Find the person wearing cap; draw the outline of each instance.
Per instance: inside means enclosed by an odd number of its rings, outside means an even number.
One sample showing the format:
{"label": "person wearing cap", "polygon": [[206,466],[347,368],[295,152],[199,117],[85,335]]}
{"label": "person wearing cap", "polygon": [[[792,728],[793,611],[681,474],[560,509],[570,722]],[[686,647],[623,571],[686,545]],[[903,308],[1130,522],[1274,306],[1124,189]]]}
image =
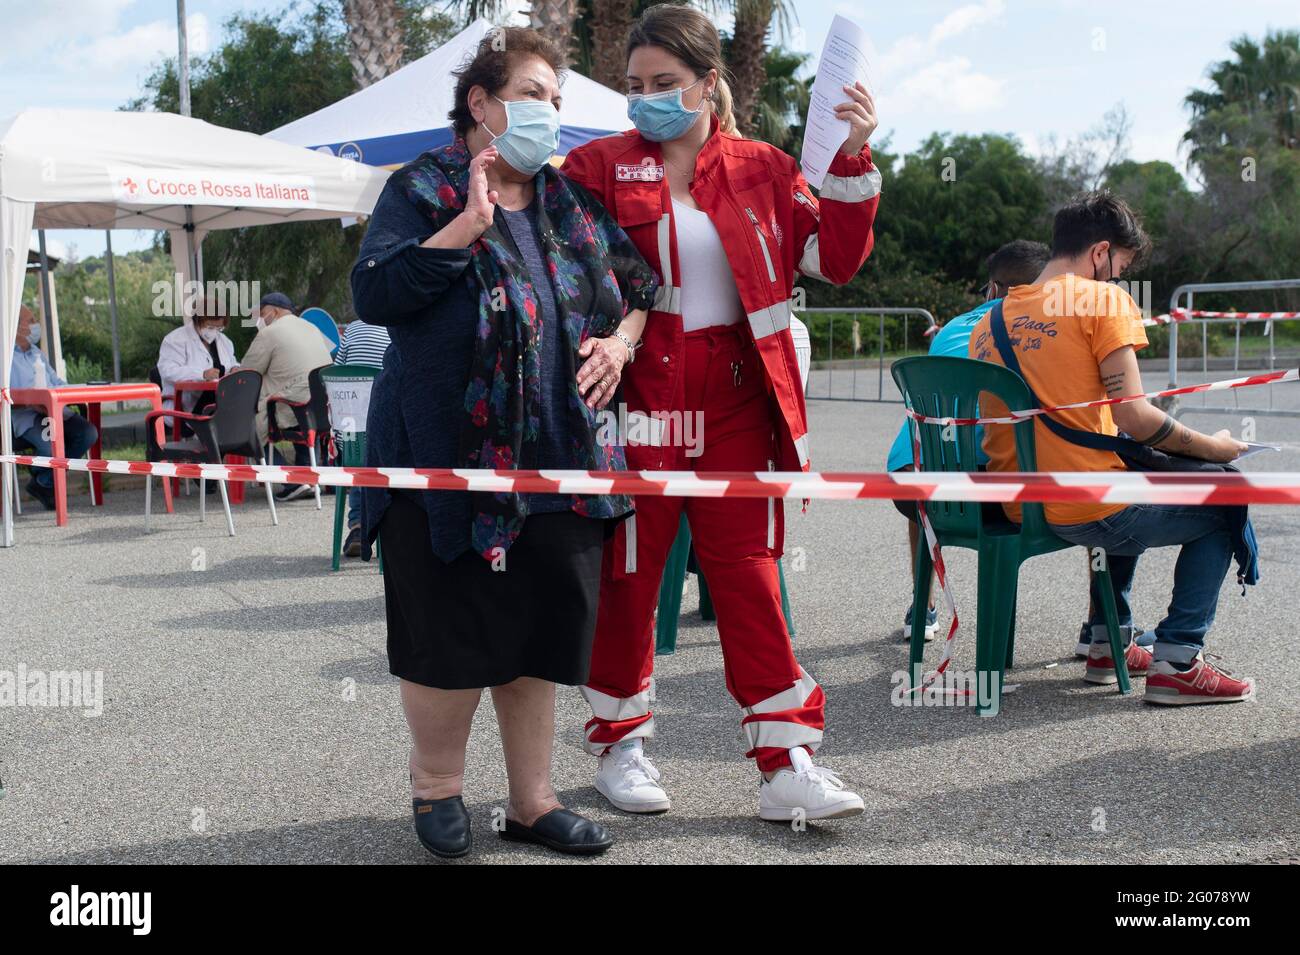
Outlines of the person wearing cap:
{"label": "person wearing cap", "polygon": [[[215,380],[238,367],[233,341],[225,334],[229,319],[220,310],[199,302],[194,315],[164,337],[160,345],[157,365],[164,397],[175,398],[175,383],[183,381]],[[199,412],[214,401],[211,394],[191,391],[183,394],[183,406],[178,409],[188,412]]]}
{"label": "person wearing cap", "polygon": [[[266,444],[268,432],[266,401],[267,397],[279,397],[292,402],[307,401],[310,395],[308,379],[312,370],[332,364],[331,352],[334,346],[315,326],[299,317],[291,300],[284,293],[275,292],[262,296],[256,316],[258,331],[245,356],[242,367],[260,373],[263,377],[256,423],[259,443]],[[287,485],[277,496],[279,500],[291,500],[311,493],[310,485]],[[281,404],[277,410],[279,426],[287,428],[296,424],[291,408]],[[295,465],[310,464],[307,447],[295,446]]]}

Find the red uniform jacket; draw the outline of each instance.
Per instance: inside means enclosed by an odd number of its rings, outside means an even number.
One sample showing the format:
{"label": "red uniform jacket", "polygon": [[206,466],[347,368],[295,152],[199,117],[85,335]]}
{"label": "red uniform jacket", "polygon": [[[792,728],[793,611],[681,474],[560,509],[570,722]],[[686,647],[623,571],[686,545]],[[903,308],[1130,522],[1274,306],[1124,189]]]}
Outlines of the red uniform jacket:
{"label": "red uniform jacket", "polygon": [[[708,213],[721,238],[764,367],[774,407],[778,470],[808,470],[807,426],[802,386],[790,331],[791,299],[797,274],[838,284],[850,282],[870,254],[881,180],[866,145],[857,156],[835,155],[821,190],[820,202],[812,193],[793,158],[770,145],[721,132],[713,116],[713,132],[698,156],[691,194],[699,208]],[[632,130],[590,142],[568,153],[561,171],[600,199],[663,280],[635,362],[625,369],[623,380],[629,436],[627,458],[631,469],[683,469],[688,467],[681,441],[672,441],[665,424],[684,411],[684,333],[681,313],[680,271],[671,197],[660,147]]]}

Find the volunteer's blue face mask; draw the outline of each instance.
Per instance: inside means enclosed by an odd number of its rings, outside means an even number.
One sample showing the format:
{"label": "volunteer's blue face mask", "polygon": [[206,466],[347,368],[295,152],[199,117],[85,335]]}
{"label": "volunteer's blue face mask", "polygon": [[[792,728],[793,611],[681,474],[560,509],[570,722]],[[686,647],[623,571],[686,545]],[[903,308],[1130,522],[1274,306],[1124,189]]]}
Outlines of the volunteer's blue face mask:
{"label": "volunteer's blue face mask", "polygon": [[506,108],[507,128],[497,135],[483,122],[484,127],[493,137],[491,143],[510,166],[522,173],[535,174],[548,163],[558,148],[560,124],[558,111],[551,103],[535,100],[505,101],[495,97]]}
{"label": "volunteer's blue face mask", "polygon": [[698,80],[690,86],[651,94],[628,94],[628,116],[644,139],[656,142],[675,140],[685,134],[693,125],[703,111],[703,100],[696,110],[687,109],[682,103],[683,93],[699,84],[702,80]]}

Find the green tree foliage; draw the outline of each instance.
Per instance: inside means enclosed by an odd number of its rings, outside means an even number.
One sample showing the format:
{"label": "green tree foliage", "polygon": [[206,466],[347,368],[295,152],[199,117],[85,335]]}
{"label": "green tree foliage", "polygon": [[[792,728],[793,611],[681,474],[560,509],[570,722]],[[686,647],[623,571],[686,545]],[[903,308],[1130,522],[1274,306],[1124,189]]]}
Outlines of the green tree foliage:
{"label": "green tree foliage", "polygon": [[1040,171],[1014,138],[994,133],[977,136],[934,134],[915,151],[901,158],[889,150],[887,141],[873,147],[873,157],[884,178],[880,214],[875,224],[876,249],[857,277],[846,286],[836,287],[814,282],[805,283],[810,306],[908,306],[928,308],[941,322],[974,306],[980,299],[977,291],[986,280],[984,261],[1001,245],[1016,238],[1046,240],[1048,233],[1048,209]]}
{"label": "green tree foliage", "polygon": [[[53,272],[63,353],[68,366],[68,380],[75,382],[83,376],[109,378],[112,372],[112,343],[106,262],[103,256],[78,261],[71,259],[61,262]],[[154,317],[155,282],[173,282],[173,267],[170,257],[155,248],[115,256],[114,263],[123,380],[143,380],[156,361],[160,339],[176,326],[176,318]],[[35,309],[37,276],[28,276],[25,299]]]}
{"label": "green tree foliage", "polygon": [[[810,96],[812,77],[798,76],[810,55],[778,47],[767,50],[764,59],[764,82],[760,87],[751,123],[754,137],[772,144],[798,158],[802,148],[803,128]],[[723,56],[730,60],[732,47],[731,38],[723,35]]]}
{"label": "green tree foliage", "polygon": [[999,245],[1016,238],[1043,239],[1045,223],[1045,195],[1035,166],[1014,138],[996,134],[947,136],[934,133],[898,169],[887,171],[889,214],[881,216],[878,227],[879,242],[887,251],[895,247],[906,254],[907,262],[919,272],[942,275],[954,281],[977,285],[984,283],[984,261]]}
{"label": "green tree foliage", "polygon": [[1188,232],[1198,220],[1197,205],[1201,199],[1190,191],[1183,177],[1173,165],[1160,161],[1141,163],[1127,160],[1115,164],[1106,174],[1103,185],[1128,201],[1140,217],[1154,244],[1148,261],[1140,265],[1141,280],[1152,282],[1154,294],[1164,296],[1151,303],[1157,310],[1187,274],[1187,243],[1196,238]]}
{"label": "green tree foliage", "polygon": [[[1212,65],[1207,72],[1210,89],[1194,91],[1185,98],[1192,120],[1184,138],[1191,164],[1203,187],[1203,199],[1189,211],[1182,243],[1190,279],[1198,281],[1300,276],[1300,232],[1294,225],[1300,218],[1300,31],[1268,33],[1261,44],[1242,36],[1229,44],[1234,57]],[[1300,306],[1300,295],[1279,293],[1273,296],[1273,308]],[[1251,300],[1261,304],[1261,295]]]}
{"label": "green tree foliage", "polygon": [[1214,63],[1206,73],[1212,88],[1192,92],[1185,98],[1193,120],[1184,140],[1190,148],[1190,159],[1199,164],[1205,155],[1227,149],[1241,152],[1255,150],[1267,145],[1289,150],[1300,149],[1300,31],[1268,32],[1261,44],[1243,35],[1229,44],[1235,58]]}

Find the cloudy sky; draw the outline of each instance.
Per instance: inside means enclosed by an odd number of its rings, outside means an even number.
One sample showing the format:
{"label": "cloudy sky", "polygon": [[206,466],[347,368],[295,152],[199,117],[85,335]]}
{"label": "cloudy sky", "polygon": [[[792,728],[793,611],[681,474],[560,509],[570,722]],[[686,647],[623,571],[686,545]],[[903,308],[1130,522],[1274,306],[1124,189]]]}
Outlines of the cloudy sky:
{"label": "cloudy sky", "polygon": [[[1063,141],[1094,126],[1111,106],[1123,101],[1133,122],[1132,159],[1164,159],[1183,167],[1177,144],[1187,122],[1181,99],[1202,81],[1206,65],[1227,55],[1227,41],[1243,32],[1259,38],[1269,28],[1300,28],[1300,9],[1295,0],[1240,0],[1228,4],[1198,0],[918,0],[900,4],[867,3],[863,0],[792,0],[796,18],[785,44],[816,55],[836,12],[858,21],[872,38],[871,67],[883,134],[897,151],[911,149],[933,131],[1014,133],[1034,152],[1049,135]],[[155,62],[176,52],[176,7],[172,0],[0,0],[0,117],[34,105],[114,109],[136,95]],[[219,41],[223,22],[233,13],[276,6],[244,0],[187,0],[191,51],[201,55]],[[86,254],[102,252],[101,237],[69,232],[56,236]],[[114,245],[124,249],[142,246],[148,240],[122,233]]]}

